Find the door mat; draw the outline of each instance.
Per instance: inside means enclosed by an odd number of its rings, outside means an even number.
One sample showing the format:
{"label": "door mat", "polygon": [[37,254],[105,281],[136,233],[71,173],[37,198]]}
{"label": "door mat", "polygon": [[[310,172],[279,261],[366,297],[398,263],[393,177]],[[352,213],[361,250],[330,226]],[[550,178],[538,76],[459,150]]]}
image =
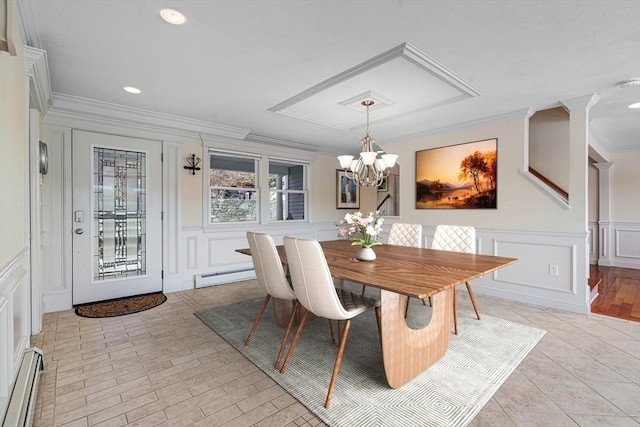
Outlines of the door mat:
{"label": "door mat", "polygon": [[75,312],[78,316],[90,318],[100,318],[113,317],[135,313],[147,310],[163,304],[167,298],[162,292],[154,293],[121,298],[93,303],[79,305],[75,307]]}

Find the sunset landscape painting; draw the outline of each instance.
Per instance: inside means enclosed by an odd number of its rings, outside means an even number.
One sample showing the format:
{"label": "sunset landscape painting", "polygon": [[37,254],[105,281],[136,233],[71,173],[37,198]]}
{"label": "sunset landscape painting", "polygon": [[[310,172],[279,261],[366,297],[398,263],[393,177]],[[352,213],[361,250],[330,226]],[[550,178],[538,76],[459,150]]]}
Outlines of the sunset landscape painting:
{"label": "sunset landscape painting", "polygon": [[425,150],[416,152],[416,209],[497,209],[497,139],[492,139]]}

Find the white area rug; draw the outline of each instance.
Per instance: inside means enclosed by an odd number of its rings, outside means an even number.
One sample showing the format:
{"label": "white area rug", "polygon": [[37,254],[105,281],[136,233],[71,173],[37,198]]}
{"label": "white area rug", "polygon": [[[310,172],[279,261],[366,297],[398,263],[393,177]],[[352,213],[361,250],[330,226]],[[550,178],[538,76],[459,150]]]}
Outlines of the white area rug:
{"label": "white area rug", "polygon": [[[276,325],[272,309],[268,308],[249,346],[243,344],[262,301],[258,299],[227,306],[212,308],[194,314],[238,350],[329,426],[436,426],[440,427],[465,426],[472,420],[507,378],[543,336],[546,331],[483,315],[479,322],[473,312],[459,311],[459,336],[452,335],[450,345],[444,357],[427,370],[399,389],[391,389],[386,383],[374,313],[372,310],[354,319],[329,410],[323,407],[337,350],[332,344],[328,323],[325,319],[315,319],[307,324],[285,373],[281,374],[272,368],[285,330]],[[415,299],[411,306],[409,324],[418,325],[428,323],[431,309]]]}

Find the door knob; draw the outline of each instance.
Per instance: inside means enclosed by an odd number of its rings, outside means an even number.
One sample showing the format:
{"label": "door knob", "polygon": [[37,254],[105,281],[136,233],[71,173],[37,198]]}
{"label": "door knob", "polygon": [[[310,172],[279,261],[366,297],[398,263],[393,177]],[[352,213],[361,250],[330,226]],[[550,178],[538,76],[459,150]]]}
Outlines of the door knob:
{"label": "door knob", "polygon": [[75,228],[75,233],[79,235],[83,234],[84,230],[81,228],[77,228],[76,230]]}

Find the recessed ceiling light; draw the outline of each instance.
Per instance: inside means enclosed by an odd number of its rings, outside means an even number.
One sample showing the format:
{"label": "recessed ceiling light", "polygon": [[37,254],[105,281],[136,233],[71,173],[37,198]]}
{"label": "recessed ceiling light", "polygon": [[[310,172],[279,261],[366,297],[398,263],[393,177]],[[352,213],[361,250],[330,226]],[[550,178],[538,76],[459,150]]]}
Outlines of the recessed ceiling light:
{"label": "recessed ceiling light", "polygon": [[171,24],[179,25],[184,24],[186,20],[185,16],[181,13],[175,10],[171,9],[162,9],[160,12],[161,17],[167,22]]}
{"label": "recessed ceiling light", "polygon": [[631,104],[627,107],[629,108],[634,109],[640,109],[640,102],[638,102],[636,103]]}
{"label": "recessed ceiling light", "polygon": [[134,94],[140,94],[141,92],[141,90],[137,88],[133,87],[128,87],[128,86],[123,88],[125,91]]}

